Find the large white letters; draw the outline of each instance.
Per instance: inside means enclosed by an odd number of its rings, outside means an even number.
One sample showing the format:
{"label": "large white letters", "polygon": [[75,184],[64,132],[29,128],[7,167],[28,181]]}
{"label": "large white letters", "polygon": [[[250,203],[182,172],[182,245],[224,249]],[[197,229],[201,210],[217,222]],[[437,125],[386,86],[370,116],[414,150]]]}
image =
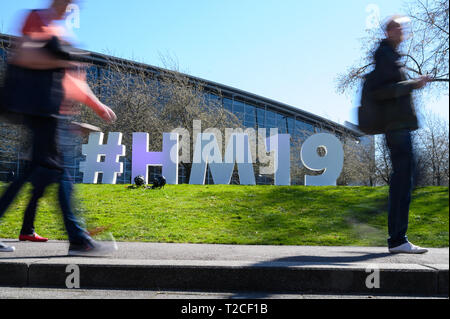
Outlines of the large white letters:
{"label": "large white letters", "polygon": [[[235,166],[237,166],[240,184],[245,185],[256,185],[253,165],[258,155],[260,165],[259,170],[262,175],[274,174],[274,185],[286,186],[291,184],[290,167],[291,163],[290,134],[278,134],[276,129],[272,131],[270,137],[266,138],[265,129],[258,131],[258,150],[256,154],[256,142],[255,131],[230,130],[227,135],[224,156],[222,150],[222,138],[217,139],[218,130],[209,129],[202,133],[200,129],[195,130],[193,159],[189,184],[204,185],[208,165],[215,184],[230,184]],[[338,138],[331,134],[317,134],[309,137],[303,144],[301,150],[301,160],[304,166],[310,170],[318,172],[323,171],[322,175],[312,176],[305,175],[305,186],[335,186],[343,168],[344,154],[342,145]],[[82,146],[82,153],[86,156],[86,160],[80,163],[80,172],[84,172],[83,183],[98,183],[98,173],[103,173],[103,184],[116,184],[117,173],[123,173],[123,164],[119,162],[119,156],[125,156],[125,146],[121,145],[122,133],[109,133],[107,144],[103,144],[103,133],[91,133],[88,144]],[[148,185],[148,166],[162,166],[162,175],[166,177],[167,184],[178,184],[178,172],[180,161],[180,145],[179,140],[180,134],[172,132],[163,134],[162,152],[149,152],[149,133],[133,133],[132,152],[132,182],[136,176],[143,175]],[[189,161],[189,131],[181,131],[184,139],[183,162]],[[321,147],[323,154],[319,155],[318,151]]]}
{"label": "large white letters", "polygon": [[165,177],[168,184],[178,184],[178,172],[179,156],[178,152],[179,148],[179,135],[176,133],[163,133],[163,148],[162,152],[149,152],[149,137],[148,133],[133,133],[132,162],[132,181],[137,176],[141,175],[145,177],[145,182],[148,183],[148,166],[162,166],[162,175]]}
{"label": "large white letters", "polygon": [[[303,143],[301,151],[301,159],[305,167],[313,171],[324,171],[321,175],[315,176],[305,176],[305,186],[336,186],[336,181],[342,172],[344,157],[344,153],[342,145],[338,138],[331,134],[320,133],[320,134],[312,135]],[[324,156],[320,156],[318,152],[318,148],[322,148],[325,152]]]}
{"label": "large white letters", "polygon": [[190,180],[190,184],[199,184],[201,185],[205,183],[207,165],[209,165],[212,176],[215,184],[230,184],[233,171],[236,162],[238,169],[239,178],[242,185],[256,185],[253,168],[253,164],[248,134],[231,134],[226,148],[224,162],[222,158],[221,150],[217,141],[215,134],[211,133],[201,133],[197,136],[194,151],[194,155],[191,172]]}
{"label": "large white letters", "polygon": [[270,136],[267,140],[269,148],[268,149],[269,152],[274,152],[274,179],[275,185],[280,186],[286,186],[291,185],[290,168],[290,134],[278,134],[276,135]]}
{"label": "large white letters", "polygon": [[103,173],[102,183],[107,184],[116,184],[117,174],[119,173],[123,173],[123,164],[119,162],[119,157],[125,156],[125,146],[121,145],[122,141],[122,133],[109,133],[107,144],[103,144],[104,134],[96,132],[90,134],[88,144],[82,146],[82,154],[86,156],[86,160],[84,162],[80,162],[80,172],[83,172],[83,183],[89,184],[91,183],[96,184],[98,181],[98,174]]}

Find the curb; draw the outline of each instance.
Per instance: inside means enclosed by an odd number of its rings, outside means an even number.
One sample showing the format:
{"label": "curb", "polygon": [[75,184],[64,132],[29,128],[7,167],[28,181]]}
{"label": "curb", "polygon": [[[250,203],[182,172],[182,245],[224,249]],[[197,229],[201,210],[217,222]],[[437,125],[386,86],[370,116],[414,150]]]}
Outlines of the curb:
{"label": "curb", "polygon": [[366,283],[375,272],[370,264],[353,264],[347,265],[277,262],[266,262],[259,264],[248,262],[204,261],[157,261],[115,260],[95,259],[88,262],[75,258],[68,258],[55,261],[0,262],[0,286],[67,288],[66,281],[71,272],[66,270],[68,265],[78,265],[81,289],[157,289],[224,291],[245,291],[303,293],[384,294],[432,296],[448,295],[448,265],[428,265],[394,264],[384,265],[379,268],[379,288],[367,288]]}

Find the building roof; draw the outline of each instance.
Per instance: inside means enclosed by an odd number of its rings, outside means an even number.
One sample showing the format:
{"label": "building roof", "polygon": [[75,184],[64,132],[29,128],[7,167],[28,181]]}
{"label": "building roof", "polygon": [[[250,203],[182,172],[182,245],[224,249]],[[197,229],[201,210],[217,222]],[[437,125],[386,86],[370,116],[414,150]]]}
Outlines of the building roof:
{"label": "building roof", "polygon": [[[229,86],[200,78],[186,74],[181,74],[194,82],[202,83],[206,90],[213,93],[218,91],[225,96],[238,98],[236,99],[262,106],[266,106],[274,110],[284,114],[293,116],[301,120],[305,120],[313,124],[315,123],[343,133],[349,133],[354,136],[359,137],[363,135],[354,125],[342,125],[296,107],[280,102],[248,92]],[[111,63],[117,63],[126,68],[145,71],[156,74],[161,73],[174,72],[169,70],[154,66],[125,59],[111,56],[89,51],[89,60],[95,65],[105,66]],[[0,33],[0,43],[8,45],[17,37]]]}

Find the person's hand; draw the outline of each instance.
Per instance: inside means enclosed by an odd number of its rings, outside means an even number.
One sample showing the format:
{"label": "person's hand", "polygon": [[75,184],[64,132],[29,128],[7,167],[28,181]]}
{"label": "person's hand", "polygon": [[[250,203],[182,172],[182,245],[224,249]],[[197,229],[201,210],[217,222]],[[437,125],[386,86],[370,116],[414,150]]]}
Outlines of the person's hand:
{"label": "person's hand", "polygon": [[426,86],[427,84],[427,83],[431,82],[432,78],[428,75],[423,75],[417,80],[416,85],[416,89],[420,89]]}
{"label": "person's hand", "polygon": [[101,115],[102,119],[106,121],[107,123],[111,124],[115,122],[117,120],[117,116],[115,114],[112,110],[112,109],[105,105],[105,112]]}

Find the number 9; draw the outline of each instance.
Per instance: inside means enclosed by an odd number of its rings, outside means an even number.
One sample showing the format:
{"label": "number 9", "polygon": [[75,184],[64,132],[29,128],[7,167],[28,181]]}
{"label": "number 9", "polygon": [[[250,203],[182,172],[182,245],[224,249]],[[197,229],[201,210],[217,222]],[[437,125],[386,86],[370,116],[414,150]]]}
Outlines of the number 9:
{"label": "number 9", "polygon": [[[307,139],[302,146],[301,153],[301,160],[304,166],[310,170],[315,171],[320,171],[324,170],[323,174],[316,176],[305,175],[305,186],[336,186],[336,182],[342,171],[344,159],[344,153],[342,145],[338,138],[330,134],[321,133],[312,136]],[[325,149],[326,153],[324,156],[320,156],[317,151],[321,147]]]}

